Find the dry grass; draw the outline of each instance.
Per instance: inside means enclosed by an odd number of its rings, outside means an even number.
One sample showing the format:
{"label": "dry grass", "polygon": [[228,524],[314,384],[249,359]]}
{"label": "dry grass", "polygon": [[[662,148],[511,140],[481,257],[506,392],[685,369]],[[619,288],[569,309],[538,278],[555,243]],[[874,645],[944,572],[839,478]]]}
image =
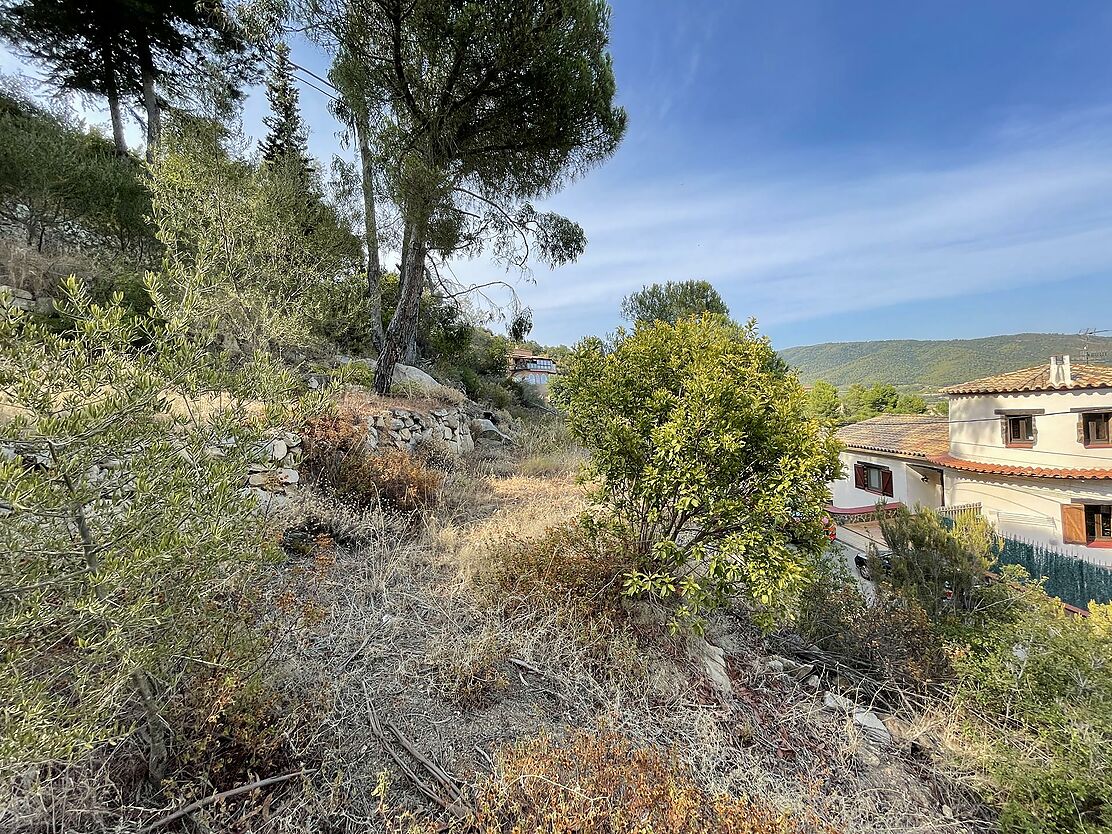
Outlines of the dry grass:
{"label": "dry grass", "polygon": [[825,829],[819,823],[798,821],[763,803],[705,791],[692,777],[684,763],[652,747],[638,747],[619,734],[579,732],[559,743],[545,737],[510,746],[499,757],[497,775],[479,783],[473,829],[480,834],[513,831],[558,834],[622,834],[636,830],[659,834],[794,834]]}
{"label": "dry grass", "polygon": [[[520,474],[536,456],[559,453],[551,443],[526,443],[465,462],[447,475],[435,511],[408,519],[310,494],[291,509],[289,557],[258,592],[275,645],[267,663],[277,702],[293,706],[279,726],[288,762],[313,769],[309,778],[200,811],[191,825],[199,831],[434,831],[445,817],[404,779],[373,733],[371,710],[396,724],[425,755],[459,779],[479,813],[471,830],[579,832],[654,831],[754,831],[954,832],[979,830],[944,816],[940,805],[950,800],[925,756],[907,743],[876,751],[845,718],[821,710],[821,700],[790,678],[764,671],[762,637],[741,618],[712,617],[706,637],[724,650],[733,693],[717,695],[679,642],[665,637],[663,613],[596,595],[621,561],[605,539],[585,541],[566,532],[586,505],[572,465],[547,478]],[[74,801],[118,808],[129,802],[102,787],[100,800],[84,795]],[[38,826],[6,830],[61,831],[40,814]],[[947,737],[943,727],[923,727],[916,738]]]}
{"label": "dry grass", "polygon": [[372,830],[402,830],[415,821],[440,819],[436,810],[394,775],[390,803],[382,804],[382,771],[397,773],[366,725],[368,703],[399,725],[418,747],[481,795],[493,785],[488,760],[505,747],[602,727],[621,735],[634,751],[664,751],[701,797],[720,796],[789,814],[805,830],[957,832],[976,829],[946,817],[928,762],[906,745],[877,752],[845,718],[823,711],[820,700],[793,680],[763,671],[761,636],[743,621],[721,616],[711,620],[707,638],[725,649],[734,693],[725,699],[716,695],[678,642],[664,637],[664,616],[650,607],[584,605],[579,590],[600,578],[561,560],[570,543],[552,530],[575,519],[587,506],[573,466],[549,478],[521,475],[522,463],[554,449],[520,446],[467,461],[446,477],[439,505],[414,528],[378,530],[360,546],[341,550],[334,567],[305,587],[324,616],[284,662],[328,701],[327,719],[313,731],[314,745],[304,756],[322,759],[320,783],[333,785],[342,773],[342,805],[333,824],[342,829],[358,823]]}

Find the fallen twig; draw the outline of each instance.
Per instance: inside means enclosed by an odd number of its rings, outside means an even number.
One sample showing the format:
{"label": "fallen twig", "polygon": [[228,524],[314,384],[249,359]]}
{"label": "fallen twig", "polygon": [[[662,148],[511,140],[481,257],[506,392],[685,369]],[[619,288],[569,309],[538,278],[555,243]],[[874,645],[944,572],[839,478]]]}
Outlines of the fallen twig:
{"label": "fallen twig", "polygon": [[507,660],[513,664],[534,673],[542,676],[546,676],[545,672],[535,666],[530,664],[523,660],[511,657]]}
{"label": "fallen twig", "polygon": [[216,802],[264,787],[286,781],[295,777],[310,774],[312,770],[302,770],[295,772],[256,781],[252,783],[218,793],[191,803],[175,812],[152,823],[140,830],[137,834],[144,834]]}
{"label": "fallen twig", "polygon": [[371,700],[364,681],[363,685],[369,720],[372,731],[387,754],[420,793],[458,819],[466,819],[470,814],[470,810],[466,807],[456,780],[447,774],[441,767],[419,752],[410,740],[392,723],[386,722],[385,727],[390,730],[402,747],[419,763],[438,785],[449,794],[449,800],[445,800],[436,790],[424,781],[403,761],[390,744],[383,730],[383,725]]}

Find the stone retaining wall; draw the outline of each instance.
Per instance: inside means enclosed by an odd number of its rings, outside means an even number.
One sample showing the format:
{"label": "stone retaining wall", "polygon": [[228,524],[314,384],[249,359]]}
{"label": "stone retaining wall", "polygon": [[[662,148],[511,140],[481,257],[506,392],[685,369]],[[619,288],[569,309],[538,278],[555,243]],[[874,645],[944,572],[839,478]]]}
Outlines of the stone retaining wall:
{"label": "stone retaining wall", "polygon": [[452,453],[457,456],[467,454],[474,450],[474,441],[469,426],[468,416],[460,406],[445,406],[425,412],[415,409],[391,407],[386,413],[366,416],[367,446],[374,449],[388,447],[411,451],[422,441],[445,444]]}
{"label": "stone retaining wall", "polygon": [[54,311],[55,301],[53,297],[46,295],[36,295],[29,291],[5,284],[0,284],[0,309],[4,309],[10,306],[28,312],[34,312],[43,315],[49,315]]}

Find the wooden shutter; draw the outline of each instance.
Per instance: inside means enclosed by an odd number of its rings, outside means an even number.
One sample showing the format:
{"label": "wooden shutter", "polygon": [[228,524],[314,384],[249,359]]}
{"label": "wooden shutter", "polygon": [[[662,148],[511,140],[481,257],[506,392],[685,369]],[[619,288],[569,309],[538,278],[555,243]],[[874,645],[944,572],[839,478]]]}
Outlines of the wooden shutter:
{"label": "wooden shutter", "polygon": [[865,464],[861,463],[856,463],[854,466],[854,484],[857,489],[866,489],[867,485]]}
{"label": "wooden shutter", "polygon": [[1085,446],[1087,442],[1086,433],[1086,414],[1080,414],[1079,416],[1077,428],[1077,442]]}
{"label": "wooden shutter", "polygon": [[1087,539],[1085,525],[1085,507],[1081,504],[1062,504],[1061,509],[1061,514],[1063,538],[1064,543],[1087,544]]}
{"label": "wooden shutter", "polygon": [[892,497],[894,493],[893,490],[893,472],[889,469],[882,469],[882,494],[888,497]]}

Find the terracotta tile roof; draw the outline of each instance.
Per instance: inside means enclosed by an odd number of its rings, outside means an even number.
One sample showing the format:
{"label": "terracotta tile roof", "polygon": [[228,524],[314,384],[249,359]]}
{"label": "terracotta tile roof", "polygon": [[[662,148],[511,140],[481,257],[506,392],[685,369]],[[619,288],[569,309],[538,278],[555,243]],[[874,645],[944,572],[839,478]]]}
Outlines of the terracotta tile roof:
{"label": "terracotta tile roof", "polygon": [[1112,388],[1112,366],[1084,364],[1072,364],[1071,369],[1072,382],[1068,385],[1055,385],[1050,382],[1050,369],[1048,364],[984,378],[942,389],[943,393],[952,394],[1002,393],[1089,389],[1098,388]]}
{"label": "terracotta tile roof", "polygon": [[864,421],[840,428],[835,435],[847,448],[869,451],[884,452],[908,456],[925,458],[945,454],[949,451],[949,429],[946,417],[926,415],[883,414]]}
{"label": "terracotta tile roof", "polygon": [[983,474],[1039,478],[1063,479],[1112,480],[1112,469],[1074,469],[982,463],[953,457],[948,454],[931,457],[932,462],[954,469]]}

